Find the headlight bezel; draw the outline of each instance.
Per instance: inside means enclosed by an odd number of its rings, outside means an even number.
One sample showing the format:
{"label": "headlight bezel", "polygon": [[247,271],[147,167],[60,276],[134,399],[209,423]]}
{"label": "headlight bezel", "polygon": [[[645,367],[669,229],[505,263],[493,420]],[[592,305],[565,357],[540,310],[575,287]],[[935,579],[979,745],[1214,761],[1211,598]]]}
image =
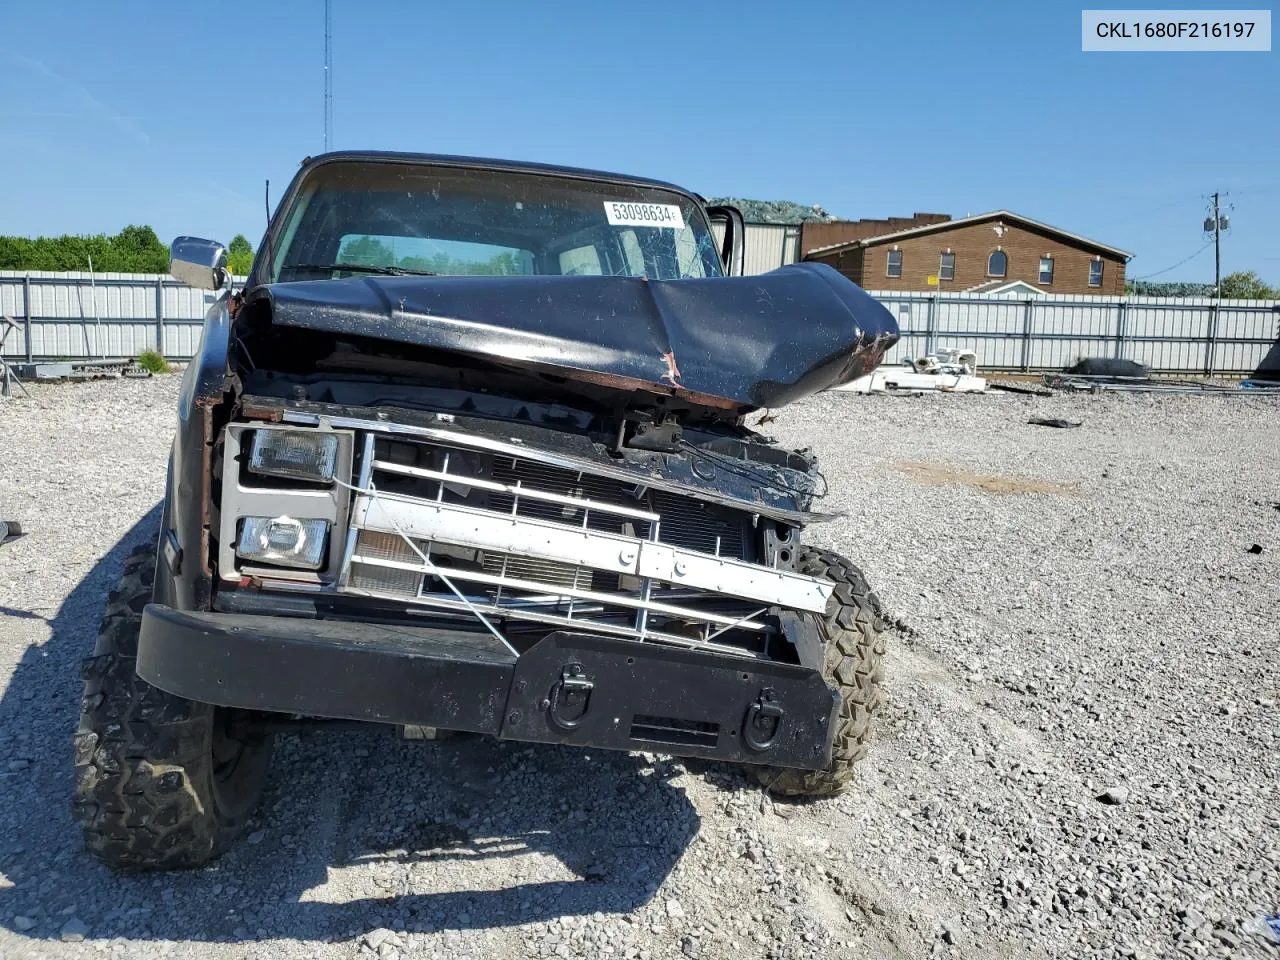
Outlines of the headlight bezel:
{"label": "headlight bezel", "polygon": [[[349,486],[354,480],[356,431],[320,422],[315,425],[287,423],[265,417],[229,422],[222,433],[220,449],[215,449],[214,470],[222,480],[211,490],[217,536],[213,561],[220,582],[244,586],[247,578],[299,590],[322,589],[335,582],[341,571],[340,563],[351,500]],[[333,481],[320,483],[291,477],[268,476],[248,471],[254,435],[279,431],[336,437],[337,451]],[[296,564],[282,565],[254,550],[240,551],[244,517],[277,518],[285,516],[299,520],[322,519],[328,522],[329,529],[319,566]],[[333,441],[316,441],[312,447],[331,445]],[[314,561],[314,549],[306,558]]]}

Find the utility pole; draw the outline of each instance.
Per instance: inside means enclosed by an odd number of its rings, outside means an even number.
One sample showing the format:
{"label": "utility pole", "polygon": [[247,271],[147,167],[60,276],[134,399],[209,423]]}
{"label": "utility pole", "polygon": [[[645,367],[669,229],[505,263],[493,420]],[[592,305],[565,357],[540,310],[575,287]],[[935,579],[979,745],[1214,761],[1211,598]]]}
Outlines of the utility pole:
{"label": "utility pole", "polygon": [[1216,191],[1212,195],[1213,208],[1211,217],[1206,217],[1203,225],[1204,233],[1212,235],[1212,239],[1215,249],[1215,279],[1214,292],[1216,297],[1221,297],[1221,268],[1220,243],[1222,231],[1230,228],[1230,219],[1222,214],[1221,202],[1226,195]]}
{"label": "utility pole", "polygon": [[1214,233],[1215,255],[1215,296],[1221,297],[1220,249],[1221,222],[1219,201],[1220,197],[1216,190],[1213,195],[1214,203]]}
{"label": "utility pole", "polygon": [[1224,195],[1217,191],[1212,194],[1213,208],[1211,217],[1206,217],[1203,225],[1204,233],[1211,234],[1215,249],[1215,269],[1214,302],[1210,305],[1204,363],[1204,376],[1212,376],[1215,370],[1215,350],[1222,307],[1220,243],[1222,231],[1230,227],[1230,219],[1222,214],[1221,203]]}
{"label": "utility pole", "polygon": [[324,7],[324,89],[323,100],[324,122],[324,151],[329,152],[332,123],[332,39],[331,0],[325,0]]}

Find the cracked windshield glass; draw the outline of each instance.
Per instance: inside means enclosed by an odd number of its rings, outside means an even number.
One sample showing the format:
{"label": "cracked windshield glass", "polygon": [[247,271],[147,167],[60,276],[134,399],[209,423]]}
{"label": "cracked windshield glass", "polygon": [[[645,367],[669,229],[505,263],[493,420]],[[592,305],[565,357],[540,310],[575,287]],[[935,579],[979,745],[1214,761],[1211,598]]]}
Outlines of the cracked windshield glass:
{"label": "cracked windshield glass", "polygon": [[289,210],[272,275],[280,281],[320,279],[369,273],[486,276],[619,276],[662,280],[721,276],[714,237],[700,210],[688,196],[671,190],[552,176],[392,163],[333,163],[315,173]]}

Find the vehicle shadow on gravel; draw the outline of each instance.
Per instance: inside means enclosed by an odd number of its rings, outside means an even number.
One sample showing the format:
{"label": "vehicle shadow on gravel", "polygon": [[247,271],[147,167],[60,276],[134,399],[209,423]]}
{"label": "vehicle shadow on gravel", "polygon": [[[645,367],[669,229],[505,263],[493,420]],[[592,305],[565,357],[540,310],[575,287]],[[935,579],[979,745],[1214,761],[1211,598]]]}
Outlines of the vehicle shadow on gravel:
{"label": "vehicle shadow on gravel", "polygon": [[79,661],[90,653],[103,603],[132,548],[154,535],[159,523],[159,506],[145,515],[74,588],[51,621],[50,641],[25,651],[0,702],[0,929],[30,938],[142,939],[235,942],[289,938],[308,941],[344,940],[381,927],[413,931],[491,928],[599,912],[629,912],[648,904],[698,831],[701,822],[686,795],[668,782],[679,767],[630,755],[513,744],[480,737],[408,743],[379,728],[345,733],[308,732],[279,739],[264,802],[248,836],[220,860],[203,870],[139,875],[115,875],[85,853],[70,815],[72,738],[80,706]]}

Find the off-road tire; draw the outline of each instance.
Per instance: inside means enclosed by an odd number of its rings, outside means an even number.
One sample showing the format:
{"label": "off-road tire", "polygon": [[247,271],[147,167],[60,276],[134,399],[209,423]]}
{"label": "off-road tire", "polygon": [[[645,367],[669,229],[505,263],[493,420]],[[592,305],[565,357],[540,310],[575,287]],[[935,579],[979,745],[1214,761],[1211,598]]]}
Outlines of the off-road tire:
{"label": "off-road tire", "polygon": [[798,562],[799,573],[834,581],[835,589],[819,625],[826,649],[823,678],[840,695],[841,707],[834,735],[831,763],[823,770],[813,771],[760,766],[754,769],[761,783],[772,793],[785,796],[832,796],[842,791],[852,779],[853,765],[867,754],[872,715],[882,706],[883,655],[886,649],[881,634],[883,625],[881,604],[860,570],[847,559],[831,551],[802,546]]}
{"label": "off-road tire", "polygon": [[128,557],[118,586],[109,595],[93,655],[83,662],[84,693],[79,727],[75,737],[75,791],[72,806],[88,851],[115,869],[132,870],[181,868],[203,864],[223,853],[245,828],[258,802],[270,757],[270,738],[251,735],[231,736],[237,718],[231,711],[173,696],[145,682],[134,672],[142,610],[152,597],[156,555],[154,545],[137,549]]}

